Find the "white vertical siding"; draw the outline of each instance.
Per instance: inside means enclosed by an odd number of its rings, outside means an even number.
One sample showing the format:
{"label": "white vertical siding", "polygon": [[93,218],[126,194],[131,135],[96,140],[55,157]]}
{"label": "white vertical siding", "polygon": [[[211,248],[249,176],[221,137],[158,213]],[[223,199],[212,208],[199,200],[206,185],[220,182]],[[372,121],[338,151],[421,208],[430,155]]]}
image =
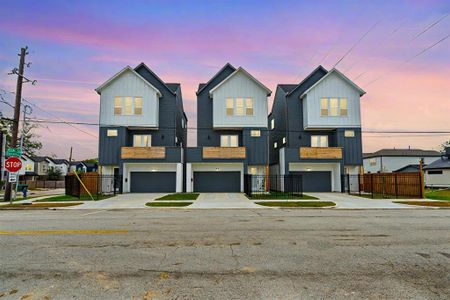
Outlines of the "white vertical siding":
{"label": "white vertical siding", "polygon": [[[213,118],[213,127],[218,128],[229,128],[235,127],[239,128],[246,127],[267,127],[268,104],[267,97],[267,91],[254,81],[242,72],[238,72],[231,78],[219,87],[213,92]],[[254,113],[253,116],[227,116],[226,111],[226,98],[229,97],[237,98],[235,97],[249,97],[253,98]]]}
{"label": "white vertical siding", "polygon": [[[360,100],[359,91],[335,73],[331,74],[308,92],[303,101],[304,121],[304,128],[331,128],[354,127],[361,127]],[[320,99],[323,97],[347,97],[348,116],[326,116],[322,117],[320,114]]]}
{"label": "white vertical siding", "polygon": [[[140,78],[130,71],[126,71],[113,81],[101,91],[100,102],[100,123],[103,125],[126,126],[135,126],[158,127],[159,121],[159,101],[156,90],[151,87]],[[141,96],[143,99],[143,108],[142,115],[132,115],[128,116],[124,115],[114,115],[114,98],[117,96],[132,96],[130,97]],[[124,108],[123,106],[122,111],[123,113]]]}
{"label": "white vertical siding", "polygon": [[444,173],[440,174],[428,174],[427,170],[424,174],[425,185],[428,187],[450,187],[450,170],[448,169],[443,169],[442,172]]}

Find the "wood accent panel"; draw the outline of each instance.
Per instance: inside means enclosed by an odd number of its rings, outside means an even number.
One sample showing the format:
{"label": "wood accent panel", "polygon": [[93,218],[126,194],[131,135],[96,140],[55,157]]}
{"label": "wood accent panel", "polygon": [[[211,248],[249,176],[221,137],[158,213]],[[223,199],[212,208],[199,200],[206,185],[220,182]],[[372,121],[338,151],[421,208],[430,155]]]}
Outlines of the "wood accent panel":
{"label": "wood accent panel", "polygon": [[340,147],[300,147],[299,154],[301,159],[342,159],[342,148]]}
{"label": "wood accent panel", "polygon": [[124,159],[164,159],[166,156],[166,151],[165,147],[122,147],[121,150],[121,158]]}
{"label": "wood accent panel", "polygon": [[203,147],[202,154],[204,159],[238,159],[245,159],[246,157],[246,147]]}

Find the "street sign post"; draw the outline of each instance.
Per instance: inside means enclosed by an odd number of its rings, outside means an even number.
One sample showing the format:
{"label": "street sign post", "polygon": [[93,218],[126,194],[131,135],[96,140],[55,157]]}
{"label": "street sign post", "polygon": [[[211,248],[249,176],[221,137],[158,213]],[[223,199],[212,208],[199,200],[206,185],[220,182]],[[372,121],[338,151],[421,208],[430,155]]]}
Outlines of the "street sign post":
{"label": "street sign post", "polygon": [[20,157],[22,154],[22,150],[19,148],[8,148],[6,152],[6,156],[11,157]]}
{"label": "street sign post", "polygon": [[8,172],[13,173],[17,172],[21,169],[22,165],[22,163],[20,159],[16,157],[9,157],[5,162],[5,168]]}

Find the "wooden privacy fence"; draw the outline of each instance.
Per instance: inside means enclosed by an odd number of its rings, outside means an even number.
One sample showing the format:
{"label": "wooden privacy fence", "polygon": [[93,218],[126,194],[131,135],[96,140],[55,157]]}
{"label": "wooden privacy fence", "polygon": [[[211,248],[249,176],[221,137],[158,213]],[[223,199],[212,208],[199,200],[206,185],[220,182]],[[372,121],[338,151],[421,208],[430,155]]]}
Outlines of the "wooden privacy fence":
{"label": "wooden privacy fence", "polygon": [[49,180],[26,180],[24,181],[20,181],[20,184],[24,184],[28,185],[28,189],[43,188],[49,189],[64,188],[65,186],[65,181],[57,180],[59,181]]}
{"label": "wooden privacy fence", "polygon": [[359,192],[371,194],[400,197],[406,197],[421,198],[423,197],[422,193],[423,175],[419,172],[414,173],[371,173],[355,176],[359,176]]}
{"label": "wooden privacy fence", "polygon": [[[70,174],[65,177],[65,189],[66,195],[70,195],[78,197],[83,196],[89,195],[89,192],[91,195],[114,194],[121,192],[121,177],[119,176],[98,174],[97,172],[89,172],[87,173],[82,173],[78,175],[79,179],[74,174]],[[80,179],[81,181],[83,184],[80,183]]]}

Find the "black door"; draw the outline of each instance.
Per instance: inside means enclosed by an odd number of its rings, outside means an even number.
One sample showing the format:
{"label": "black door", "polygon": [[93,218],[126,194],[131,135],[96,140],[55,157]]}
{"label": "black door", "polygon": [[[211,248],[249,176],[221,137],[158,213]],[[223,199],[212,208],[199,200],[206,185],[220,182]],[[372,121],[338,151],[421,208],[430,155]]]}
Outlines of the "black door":
{"label": "black door", "polygon": [[302,175],[303,192],[332,192],[331,179],[331,171],[307,171],[305,172],[290,172],[290,174],[295,175]]}
{"label": "black door", "polygon": [[194,172],[194,192],[240,192],[241,178],[240,171],[236,172]]}
{"label": "black door", "polygon": [[146,193],[161,192],[176,192],[176,172],[131,172],[130,177],[130,192],[135,193]]}

